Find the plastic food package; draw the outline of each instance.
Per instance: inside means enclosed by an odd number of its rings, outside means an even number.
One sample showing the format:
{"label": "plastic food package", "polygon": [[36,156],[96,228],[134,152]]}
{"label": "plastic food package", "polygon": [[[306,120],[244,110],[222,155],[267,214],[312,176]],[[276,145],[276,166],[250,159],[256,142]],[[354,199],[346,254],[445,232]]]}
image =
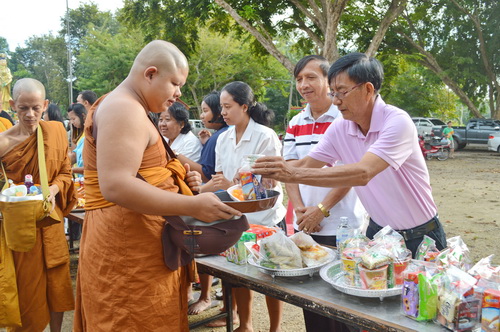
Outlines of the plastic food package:
{"label": "plastic food package", "polygon": [[484,296],[482,302],[482,310],[481,327],[481,331],[494,332],[500,332],[500,290],[494,289],[488,289],[484,291]]}
{"label": "plastic food package", "polygon": [[475,291],[475,285],[477,281],[474,277],[454,266],[450,266],[443,274],[439,295],[438,316],[437,314],[436,321],[447,328],[453,331],[464,331],[473,329],[479,323],[481,300],[477,295]]}
{"label": "plastic food package", "polygon": [[436,261],[444,267],[455,266],[465,271],[469,270],[471,266],[472,261],[470,257],[470,253],[468,247],[463,241],[460,236],[456,236],[446,240],[448,248],[441,251],[439,255],[437,256]]}
{"label": "plastic food package", "polygon": [[221,255],[226,257],[227,261],[240,265],[246,264],[248,259],[248,252],[246,248],[245,243],[249,242],[254,243],[256,242],[256,237],[254,233],[243,232],[242,235],[236,244],[235,244],[222,253]]}
{"label": "plastic food package", "polygon": [[280,231],[270,236],[265,238],[260,241],[260,253],[263,258],[259,263],[262,266],[274,269],[295,269],[303,267],[300,249],[296,246],[294,242],[287,237],[282,231]]}
{"label": "plastic food package", "polygon": [[417,251],[415,259],[420,260],[422,260],[434,262],[439,253],[439,251],[436,246],[435,241],[435,240],[431,238],[426,235],[424,235],[424,237],[417,250]]}
{"label": "plastic food package", "polygon": [[303,264],[308,267],[315,266],[323,263],[327,261],[330,257],[329,253],[323,248],[309,235],[301,231],[291,236],[290,238],[300,250]]}
{"label": "plastic food package", "polygon": [[478,279],[485,279],[491,282],[500,283],[500,266],[492,266],[491,261],[495,255],[490,255],[490,256],[483,258],[471,268],[468,272],[470,274]]}
{"label": "plastic food package", "polygon": [[437,310],[437,301],[438,299],[437,288],[440,277],[436,263],[412,260],[405,272],[403,272],[402,307],[403,314],[409,317],[420,321],[431,320],[435,317]]}

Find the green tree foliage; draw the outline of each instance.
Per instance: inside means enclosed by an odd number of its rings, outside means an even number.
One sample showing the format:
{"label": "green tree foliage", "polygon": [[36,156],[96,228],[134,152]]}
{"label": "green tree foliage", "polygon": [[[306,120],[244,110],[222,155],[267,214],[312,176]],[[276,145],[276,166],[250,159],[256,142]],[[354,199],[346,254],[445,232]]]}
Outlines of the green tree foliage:
{"label": "green tree foliage", "polygon": [[[189,61],[190,69],[187,83],[183,90],[183,100],[193,106],[191,110],[195,117],[199,116],[198,108],[204,95],[213,90],[219,90],[226,84],[232,81],[244,81],[252,87],[259,101],[267,102],[266,94],[269,89],[276,89],[276,94],[287,95],[287,89],[283,87],[288,83],[283,81],[288,79],[289,75],[285,68],[278,63],[274,58],[268,55],[258,57],[253,55],[248,44],[239,42],[233,35],[221,36],[203,28],[200,32],[200,43],[197,51],[192,54]],[[273,109],[277,112],[285,110]]]}
{"label": "green tree foliage", "polygon": [[5,52],[9,51],[9,46],[7,41],[6,38],[0,36],[0,52]]}
{"label": "green tree foliage", "polygon": [[47,98],[52,102],[63,105],[67,105],[68,87],[66,80],[66,71],[67,65],[65,40],[60,36],[49,35],[36,36],[30,37],[25,43],[25,47],[17,47],[15,51],[11,54],[12,58],[9,62],[9,66],[14,77],[13,81],[27,77],[35,78],[44,84],[47,92]]}
{"label": "green tree foliage", "polygon": [[482,117],[479,105],[486,101],[489,107],[489,112],[492,117],[500,118],[500,38],[498,32],[498,27],[500,23],[500,3],[496,0],[439,0],[435,1],[421,0],[414,0],[406,13],[399,19],[386,39],[385,49],[395,51],[401,54],[413,54],[416,62],[428,68],[444,82],[460,99],[462,103],[468,107],[473,116]]}
{"label": "green tree foliage", "polygon": [[75,85],[78,90],[92,90],[99,95],[107,93],[114,89],[117,85],[127,77],[135,57],[144,45],[143,36],[139,31],[130,31],[123,28],[117,33],[113,34],[108,30],[103,28],[99,29],[92,28],[87,31],[87,35],[81,39],[80,55],[77,57],[78,63],[76,74],[77,79]]}
{"label": "green tree foliage", "polygon": [[[78,55],[80,47],[81,40],[88,35],[89,30],[96,28],[105,28],[109,33],[114,34],[118,32],[119,26],[118,22],[111,12],[107,11],[99,11],[98,5],[91,1],[88,3],[81,3],[78,8],[69,10],[69,39],[74,55]],[[61,17],[61,29],[58,33],[66,38],[67,36],[67,16],[65,15]]]}
{"label": "green tree foliage", "polygon": [[390,78],[384,82],[381,90],[381,94],[386,102],[397,106],[405,110],[413,117],[437,117],[443,119],[450,119],[455,118],[455,109],[457,101],[456,97],[441,81],[436,79],[435,75],[429,70],[411,61],[411,57],[386,55],[381,57],[386,73],[390,73]]}

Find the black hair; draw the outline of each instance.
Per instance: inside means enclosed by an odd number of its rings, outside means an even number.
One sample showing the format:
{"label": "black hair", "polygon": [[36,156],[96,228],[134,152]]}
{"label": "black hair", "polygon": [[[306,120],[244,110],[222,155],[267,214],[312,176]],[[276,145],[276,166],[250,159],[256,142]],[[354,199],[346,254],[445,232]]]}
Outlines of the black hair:
{"label": "black hair", "polygon": [[73,131],[72,138],[75,144],[84,132],[85,119],[87,114],[87,111],[83,104],[78,103],[74,103],[69,106],[67,111],[70,112],[74,112],[76,116],[80,119],[81,127],[83,128],[77,128],[72,125],[74,124],[69,124],[72,128]]}
{"label": "black hair", "polygon": [[49,121],[59,121],[63,123],[64,126],[64,122],[62,114],[58,105],[53,103],[50,103],[47,108],[47,110],[46,110]]}
{"label": "black hair", "polygon": [[324,77],[327,77],[329,68],[330,67],[327,59],[322,56],[318,55],[308,55],[299,60],[296,65],[295,65],[293,74],[296,79],[297,77],[307,64],[311,61],[318,61]]}
{"label": "black hair", "polygon": [[79,93],[79,95],[81,95],[83,100],[87,101],[90,105],[93,105],[98,98],[96,93],[90,90],[84,90]]}
{"label": "black hair", "polygon": [[255,97],[253,92],[250,86],[244,82],[238,81],[234,81],[224,86],[224,87],[221,91],[226,91],[232,96],[234,101],[241,105],[248,105],[248,113],[251,118],[256,122],[263,125],[267,126],[271,125],[274,118],[274,112],[266,107],[268,106],[261,103],[255,101]]}
{"label": "black hair", "polygon": [[180,125],[184,125],[180,132],[182,134],[186,134],[191,130],[191,126],[189,122],[189,112],[182,103],[178,102],[174,102],[168,109],[169,113]]}
{"label": "black hair", "polygon": [[210,109],[213,115],[212,121],[208,121],[211,123],[222,124],[222,128],[223,127],[227,126],[221,114],[220,95],[221,94],[217,91],[212,91],[207,95],[203,98],[203,102],[205,102]]}
{"label": "black hair", "polygon": [[368,82],[372,83],[376,92],[380,90],[384,77],[383,66],[377,59],[369,57],[364,53],[355,52],[345,55],[332,64],[328,72],[328,79],[330,86],[336,76],[343,72],[347,73],[350,79],[359,84]]}

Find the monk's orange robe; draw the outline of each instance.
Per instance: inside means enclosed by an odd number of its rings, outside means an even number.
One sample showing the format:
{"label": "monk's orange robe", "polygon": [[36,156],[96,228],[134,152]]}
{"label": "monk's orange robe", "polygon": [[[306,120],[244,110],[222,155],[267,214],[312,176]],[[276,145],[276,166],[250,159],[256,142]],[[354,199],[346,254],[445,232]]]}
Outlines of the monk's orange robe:
{"label": "monk's orange robe", "polygon": [[0,132],[6,131],[12,127],[12,123],[7,119],[2,117],[0,117]]}
{"label": "monk's orange robe", "polygon": [[[69,267],[69,251],[63,223],[58,223],[53,225],[37,229],[36,243],[33,249],[27,252],[13,252],[20,308],[22,328],[9,328],[8,331],[24,331],[35,332],[44,330],[50,319],[49,312],[61,312],[73,310],[74,306],[74,299]],[[60,122],[49,122],[39,121],[43,131],[46,165],[49,185],[57,184],[60,190],[56,198],[56,211],[62,220],[69,213],[76,203],[68,153],[68,144],[66,131]],[[35,132],[26,140],[18,145],[2,157],[7,177],[17,183],[23,183],[25,174],[31,174],[35,183],[40,183],[37,148],[37,136]]]}
{"label": "monk's orange robe", "polygon": [[[86,212],[80,246],[80,253],[78,273],[74,331],[102,332],[115,331],[188,331],[187,306],[188,268],[181,268],[175,271],[170,270],[164,265],[162,252],[161,233],[164,221],[161,216],[144,215],[124,207],[105,201],[99,189],[96,166],[96,143],[92,135],[93,108],[87,116],[85,132],[86,139],[83,152],[85,170]],[[151,184],[164,190],[177,192],[178,188],[171,177],[171,171],[166,168],[167,161],[165,150],[158,134],[158,142],[146,148],[139,170],[140,174]]]}

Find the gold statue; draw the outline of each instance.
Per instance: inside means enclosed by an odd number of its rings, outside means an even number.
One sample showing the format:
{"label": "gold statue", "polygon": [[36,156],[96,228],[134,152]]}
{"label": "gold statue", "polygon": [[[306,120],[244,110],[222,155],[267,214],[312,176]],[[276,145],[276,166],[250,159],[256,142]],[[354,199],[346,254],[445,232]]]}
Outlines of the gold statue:
{"label": "gold statue", "polygon": [[7,66],[7,58],[5,53],[0,53],[0,104],[1,110],[8,110],[10,106],[9,102],[11,99],[10,89],[11,90],[12,75],[9,68]]}

